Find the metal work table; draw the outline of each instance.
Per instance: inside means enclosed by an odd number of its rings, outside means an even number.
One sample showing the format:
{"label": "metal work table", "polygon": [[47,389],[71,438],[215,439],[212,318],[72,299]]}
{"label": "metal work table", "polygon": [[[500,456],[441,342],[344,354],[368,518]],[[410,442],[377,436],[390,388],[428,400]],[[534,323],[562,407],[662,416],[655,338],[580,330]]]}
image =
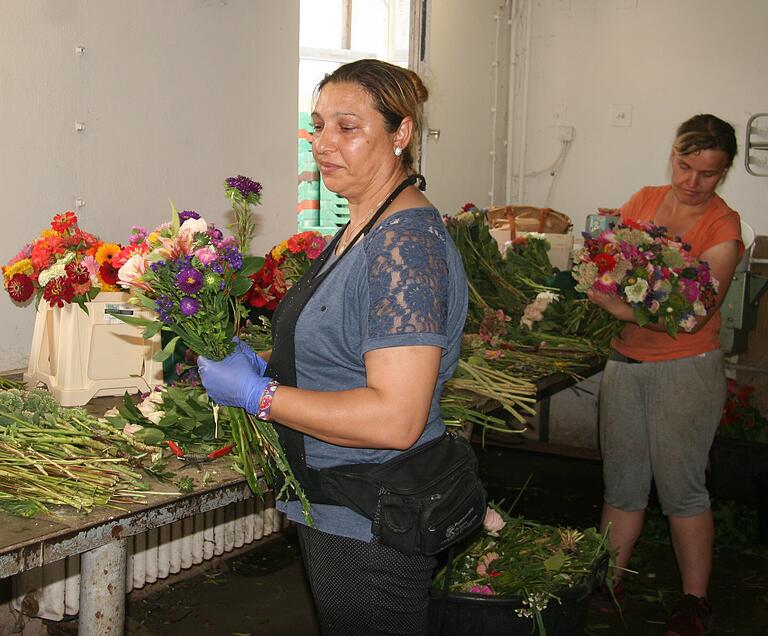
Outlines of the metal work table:
{"label": "metal work table", "polygon": [[[540,442],[549,442],[549,430],[550,398],[557,393],[577,384],[578,380],[567,374],[561,373],[556,373],[545,377],[536,382],[536,399],[539,406],[539,423],[538,438]],[[583,380],[603,370],[606,360],[600,357],[594,357],[588,361],[583,369],[579,368],[579,374]]]}
{"label": "metal work table", "polygon": [[[144,502],[121,505],[121,509],[99,508],[87,514],[79,514],[66,508],[54,517],[28,519],[0,513],[0,577],[6,577],[71,556],[81,555],[79,636],[92,636],[105,634],[120,635],[124,631],[127,557],[127,538],[153,528],[157,528],[188,517],[248,499],[253,496],[245,480],[230,468],[230,460],[223,458],[208,465],[216,480],[213,484],[196,488],[192,494],[148,495]],[[147,480],[154,491],[171,491],[175,486]]]}

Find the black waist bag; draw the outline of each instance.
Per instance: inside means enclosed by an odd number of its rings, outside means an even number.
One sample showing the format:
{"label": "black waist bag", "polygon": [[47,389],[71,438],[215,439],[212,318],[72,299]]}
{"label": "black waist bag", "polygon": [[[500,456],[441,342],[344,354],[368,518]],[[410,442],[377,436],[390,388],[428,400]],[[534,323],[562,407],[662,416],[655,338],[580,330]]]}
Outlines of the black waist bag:
{"label": "black waist bag", "polygon": [[486,506],[486,492],[477,474],[477,460],[474,450],[466,440],[450,432],[404,453],[382,464],[358,464],[318,470],[324,492],[331,498],[372,520],[372,531],[382,542],[406,554],[434,555],[473,532],[483,522]]}

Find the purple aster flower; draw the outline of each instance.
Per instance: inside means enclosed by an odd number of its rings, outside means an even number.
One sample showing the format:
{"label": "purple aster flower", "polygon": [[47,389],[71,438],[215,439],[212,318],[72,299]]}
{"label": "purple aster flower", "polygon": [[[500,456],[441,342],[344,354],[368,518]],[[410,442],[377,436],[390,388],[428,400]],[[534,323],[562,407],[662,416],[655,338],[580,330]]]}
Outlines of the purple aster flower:
{"label": "purple aster flower", "polygon": [[179,289],[186,294],[194,294],[199,291],[203,284],[203,276],[198,270],[193,267],[184,267],[178,274],[176,279]]}
{"label": "purple aster flower", "polygon": [[225,260],[233,270],[241,270],[243,261],[241,254],[237,248],[233,246],[227,246],[222,253]]}
{"label": "purple aster flower", "polygon": [[195,211],[190,210],[186,210],[179,213],[179,221],[182,225],[186,220],[191,219],[201,219],[200,215]]}
{"label": "purple aster flower", "polygon": [[160,295],[155,302],[158,315],[161,321],[167,324],[173,323],[172,311],[174,306],[173,301],[166,295]]}
{"label": "purple aster flower", "polygon": [[200,303],[194,298],[190,297],[184,297],[180,303],[180,310],[184,316],[191,316],[195,314],[199,311],[200,307]]}
{"label": "purple aster flower", "polygon": [[238,175],[237,177],[233,177],[227,178],[225,183],[228,189],[237,189],[243,197],[246,198],[250,195],[260,195],[262,190],[261,184],[250,179],[242,175]]}

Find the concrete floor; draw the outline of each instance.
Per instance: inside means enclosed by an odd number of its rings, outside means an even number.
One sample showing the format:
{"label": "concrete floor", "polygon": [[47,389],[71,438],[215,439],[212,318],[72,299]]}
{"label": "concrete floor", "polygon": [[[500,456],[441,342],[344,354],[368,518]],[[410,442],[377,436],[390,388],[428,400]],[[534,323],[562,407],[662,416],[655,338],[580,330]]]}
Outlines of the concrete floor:
{"label": "concrete floor", "polygon": [[[319,632],[304,577],[295,531],[290,528],[278,536],[215,565],[213,569],[161,589],[129,594],[126,633],[130,636],[194,636],[200,634],[223,636],[316,636]],[[548,523],[585,527],[597,523],[601,498],[600,464],[596,459],[567,457],[513,447],[478,449],[482,473],[493,499],[511,504],[530,475],[531,479],[516,507],[519,514]],[[657,528],[654,540],[642,538],[631,566],[639,573],[628,577],[628,602],[623,615],[606,615],[590,610],[585,633],[591,636],[613,635],[644,636],[663,634],[667,613],[677,599],[678,577],[671,548]],[[714,634],[745,636],[768,636],[768,549],[756,543],[743,545],[737,550],[717,547],[710,593],[716,618]],[[66,632],[49,630],[52,635]]]}

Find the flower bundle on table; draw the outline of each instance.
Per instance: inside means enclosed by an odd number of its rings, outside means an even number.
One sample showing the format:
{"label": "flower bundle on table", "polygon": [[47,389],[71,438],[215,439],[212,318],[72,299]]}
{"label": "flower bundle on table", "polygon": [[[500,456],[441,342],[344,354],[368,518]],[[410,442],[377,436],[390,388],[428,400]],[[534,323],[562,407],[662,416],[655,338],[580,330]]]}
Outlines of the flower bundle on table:
{"label": "flower bundle on table", "polygon": [[49,228],[44,229],[36,240],[27,244],[8,264],[2,267],[5,288],[13,301],[21,304],[27,302],[36,294],[38,301],[41,297],[52,306],[62,307],[66,304],[76,303],[84,307],[84,303],[92,300],[101,291],[116,291],[117,275],[119,264],[118,256],[123,248],[117,244],[104,242],[79,228],[77,216],[71,210],[54,216]]}
{"label": "flower bundle on table", "polygon": [[586,234],[584,247],[576,253],[573,275],[577,282],[576,290],[585,291],[591,288],[597,291],[616,294],[632,306],[637,323],[642,326],[654,320],[660,320],[669,334],[675,337],[679,329],[693,331],[698,316],[704,316],[716,303],[718,283],[711,275],[709,266],[691,255],[688,247],[680,239],[668,236],[664,227],[645,222],[628,221],[593,238]]}
{"label": "flower bundle on table", "polygon": [[[503,597],[521,597],[521,607],[515,610],[519,617],[533,619],[539,628],[539,633],[544,633],[542,613],[551,602],[559,602],[558,594],[569,588],[584,585],[592,588],[602,582],[598,579],[606,573],[602,566],[611,558],[605,535],[592,528],[583,531],[565,527],[553,527],[513,516],[492,504],[487,509],[482,529],[478,531],[477,537],[453,560],[448,587],[451,593]],[[448,568],[445,567],[437,573],[433,583],[434,588],[443,589]]]}
{"label": "flower bundle on table", "polygon": [[[144,327],[144,338],[150,337],[162,329],[175,335],[162,352],[168,357],[179,340],[199,354],[213,360],[221,360],[233,351],[236,344],[233,340],[245,310],[241,300],[253,284],[250,276],[259,268],[263,259],[242,256],[234,237],[224,237],[222,232],[191,210],[177,214],[174,209],[172,222],[159,226],[133,247],[133,252],[119,271],[120,284],[128,288],[139,304],[157,312],[157,320],[120,316],[127,322]],[[269,486],[273,481],[273,470],[279,470],[284,476],[284,488],[296,491],[308,514],[309,505],[288,464],[273,425],[257,419],[242,408],[225,407],[233,443],[237,446],[238,467],[243,473],[254,493],[262,493],[258,471],[262,473]]]}
{"label": "flower bundle on table", "polygon": [[312,260],[316,259],[322,252],[326,245],[324,238],[318,231],[305,231],[293,235],[273,248],[266,256],[263,266],[251,277],[254,283],[245,300],[250,306],[267,310],[274,310],[285,295],[290,286],[298,280],[310,266]]}

